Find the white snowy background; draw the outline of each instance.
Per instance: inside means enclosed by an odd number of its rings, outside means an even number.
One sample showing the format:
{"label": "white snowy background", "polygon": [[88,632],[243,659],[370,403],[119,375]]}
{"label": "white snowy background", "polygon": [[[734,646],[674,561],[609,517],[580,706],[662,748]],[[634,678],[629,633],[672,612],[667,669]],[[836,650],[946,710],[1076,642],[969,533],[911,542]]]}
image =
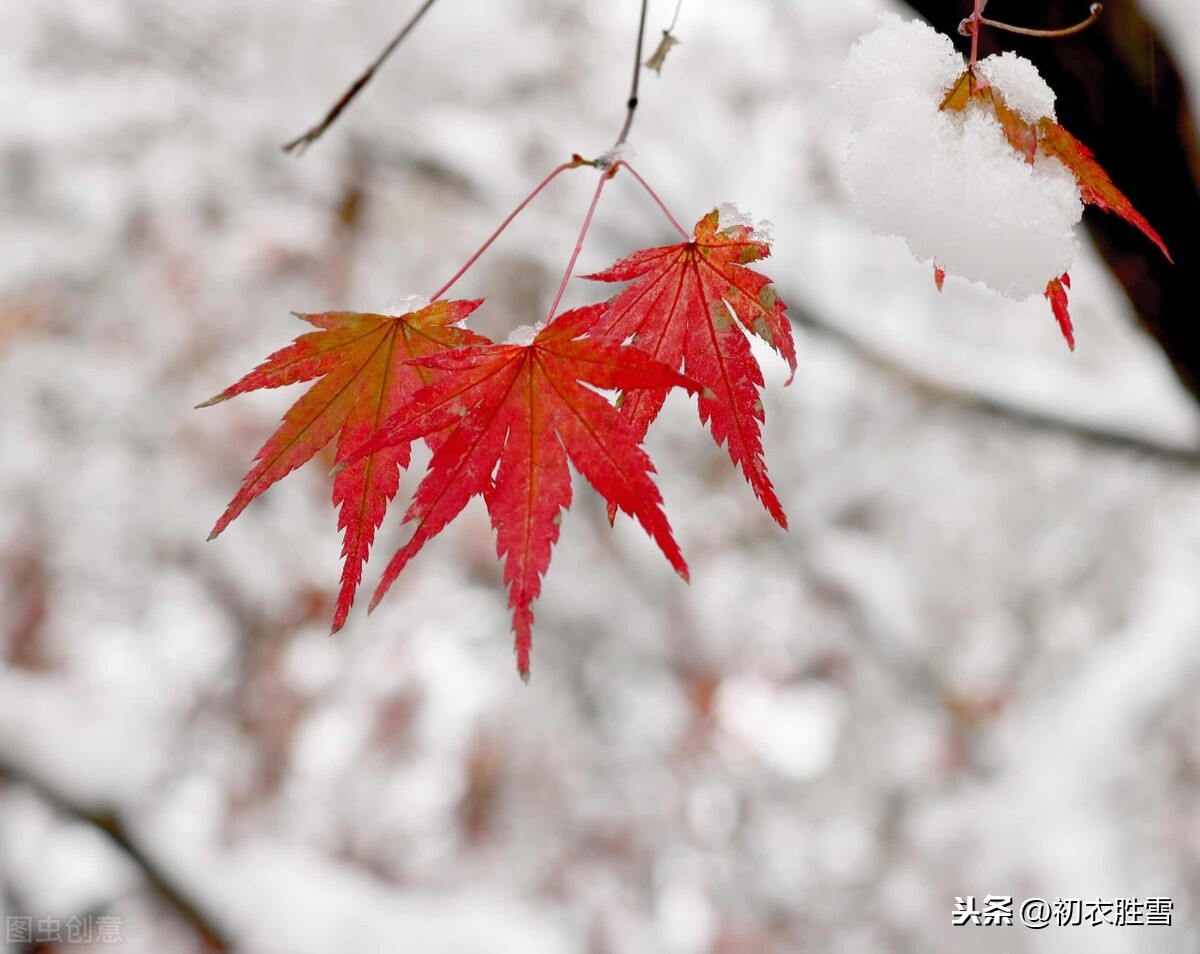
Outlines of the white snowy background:
{"label": "white snowy background", "polygon": [[[872,0],[687,0],[663,76],[645,74],[633,162],[687,224],[723,200],[776,222],[776,255],[764,265],[799,321],[797,380],[765,349],[768,463],[793,527],[779,532],[680,399],[650,433],[669,515],[693,572],[686,587],[628,519],[609,530],[601,503],[580,483],[537,609],[532,684],[517,679],[493,536],[478,501],[411,565],[369,620],[360,607],[336,639],[326,635],[340,564],[325,466],[315,462],[271,490],[213,544],[204,538],[294,393],[262,393],[199,412],[192,409],[302,330],[290,310],[372,309],[437,288],[539,178],[573,152],[602,153],[622,123],[638,3],[444,0],[328,136],[298,160],[277,147],[316,120],[416,5],[370,0],[169,3],[164,0],[64,0],[0,4],[0,770],[0,902],[5,916],[119,915],[128,952],[197,952],[198,938],[103,835],[48,803],[47,788],[96,813],[110,813],[241,952],[287,954],[344,950],[422,954],[691,954],[1194,951],[1200,942],[1200,417],[1086,243],[1073,270],[1077,352],[1068,353],[1044,300],[1018,304],[952,277],[941,296],[899,239],[875,237],[855,219],[839,171],[851,130],[848,107],[832,89],[850,46],[885,6]],[[490,298],[475,327],[498,336],[544,317],[594,184],[585,169],[557,181],[455,290]],[[1174,898],[1175,927],[951,928],[955,895]],[[674,232],[625,175],[609,187],[579,265],[585,273]],[[1154,0],[1187,74],[1200,83],[1200,33],[1191,0]],[[380,536],[379,557],[403,541],[399,500]],[[649,29],[656,39],[675,3],[654,0]],[[573,282],[568,305],[609,294]]]}

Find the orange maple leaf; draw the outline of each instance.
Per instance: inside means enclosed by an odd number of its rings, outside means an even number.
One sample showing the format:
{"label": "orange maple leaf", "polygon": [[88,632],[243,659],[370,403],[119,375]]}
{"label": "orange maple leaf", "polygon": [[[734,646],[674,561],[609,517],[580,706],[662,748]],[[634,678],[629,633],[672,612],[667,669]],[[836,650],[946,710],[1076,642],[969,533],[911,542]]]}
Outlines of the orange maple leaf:
{"label": "orange maple leaf", "polygon": [[[336,460],[343,460],[349,451],[364,442],[410,393],[432,382],[437,371],[408,361],[487,340],[456,326],[481,304],[477,301],[438,301],[414,312],[398,316],[336,312],[295,315],[320,329],[300,336],[220,394],[198,406],[207,407],[242,393],[320,379],[286,411],[280,426],[256,454],[256,463],[210,534],[210,540],[220,534],[252,500],[337,438]],[[338,527],[344,532],[342,577],[332,628],[335,633],[344,624],[377,528],[398,488],[399,470],[409,464],[410,446],[406,443],[390,446],[342,470],[333,483],[332,498],[339,511]]]}

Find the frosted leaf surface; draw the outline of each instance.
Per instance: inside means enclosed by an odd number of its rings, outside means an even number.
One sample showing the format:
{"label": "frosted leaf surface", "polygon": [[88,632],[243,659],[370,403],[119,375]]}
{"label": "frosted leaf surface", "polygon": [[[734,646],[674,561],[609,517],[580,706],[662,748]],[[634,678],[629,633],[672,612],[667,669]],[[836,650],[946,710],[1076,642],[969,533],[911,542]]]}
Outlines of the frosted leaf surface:
{"label": "frosted leaf surface", "polygon": [[[973,103],[961,112],[939,110],[946,91],[966,69],[949,38],[920,23],[890,15],[851,48],[839,87],[850,103],[856,128],[842,173],[860,214],[877,232],[903,237],[914,256],[923,261],[934,259],[946,272],[979,282],[1018,300],[1043,293],[1048,281],[1069,270],[1077,245],[1073,232],[1082,215],[1082,201],[1073,175],[1057,160],[1040,153],[1030,166],[1007,141],[998,121],[985,104]],[[1009,102],[1008,82],[1014,83],[1011,105],[1022,110],[1053,104],[1053,95],[1031,67],[1000,56],[988,65],[996,87]]]}

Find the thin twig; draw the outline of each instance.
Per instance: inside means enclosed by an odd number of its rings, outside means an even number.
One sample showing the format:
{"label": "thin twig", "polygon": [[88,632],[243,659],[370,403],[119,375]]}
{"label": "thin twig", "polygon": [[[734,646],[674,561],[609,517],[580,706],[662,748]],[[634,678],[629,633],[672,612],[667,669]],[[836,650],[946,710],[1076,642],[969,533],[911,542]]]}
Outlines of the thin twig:
{"label": "thin twig", "polygon": [[977,62],[979,39],[979,28],[982,17],[982,12],[986,4],[986,0],[975,0],[974,11],[971,21],[971,45],[969,67],[972,72],[972,78],[974,78],[974,70]]}
{"label": "thin twig", "polygon": [[691,236],[683,228],[670,211],[664,202],[640,174],[625,160],[620,160],[613,166],[614,170],[622,167],[628,170],[635,179],[655,202],[674,227],[685,240],[690,240]]}
{"label": "thin twig", "polygon": [[548,174],[516,207],[500,224],[482,245],[455,273],[448,281],[431,296],[430,301],[438,301],[486,251],[533,199],[554,179],[561,173],[569,169],[592,164],[576,155],[569,161],[561,164]]}
{"label": "thin twig", "polygon": [[678,0],[672,21],[666,31],[668,34],[673,33],[678,21],[682,6],[683,0]]}
{"label": "thin twig", "polygon": [[621,131],[612,148],[614,151],[624,144],[631,129],[638,103],[638,93],[643,54],[643,47],[649,0],[642,0],[630,93],[627,103],[627,115]]}
{"label": "thin twig", "polygon": [[411,16],[398,33],[360,77],[353,83],[319,123],[300,136],[281,147],[284,152],[291,152],[297,149],[301,155],[307,147],[321,137],[359,93],[371,80],[376,72],[413,29],[437,0],[425,0],[421,7]]}
{"label": "thin twig", "polygon": [[608,180],[614,175],[616,167],[614,166],[603,171],[583,223],[579,236],[552,304],[546,318],[547,325],[554,318],[580,253],[603,189]]}
{"label": "thin twig", "polygon": [[1039,38],[1063,38],[1075,35],[1085,30],[1098,20],[1103,11],[1103,3],[1093,3],[1090,8],[1089,15],[1086,19],[1070,27],[1059,29],[1038,29],[1021,27],[980,17],[979,22],[984,25],[1010,33]]}
{"label": "thin twig", "polygon": [[115,814],[110,812],[99,812],[86,808],[53,787],[49,782],[10,762],[0,760],[0,778],[20,785],[31,790],[43,801],[62,814],[91,826],[106,836],[137,868],[158,897],[195,931],[207,951],[215,953],[232,951],[232,943],[201,909],[180,884],[138,845]]}

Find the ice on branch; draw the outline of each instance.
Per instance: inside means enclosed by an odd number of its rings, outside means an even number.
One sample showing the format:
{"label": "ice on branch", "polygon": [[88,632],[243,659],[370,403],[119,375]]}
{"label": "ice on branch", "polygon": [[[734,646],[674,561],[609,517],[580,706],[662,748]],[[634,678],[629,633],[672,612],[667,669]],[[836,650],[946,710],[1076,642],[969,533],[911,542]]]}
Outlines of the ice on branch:
{"label": "ice on branch", "polygon": [[[974,100],[963,110],[941,110],[943,99],[967,67],[949,39],[923,23],[886,15],[877,29],[859,40],[850,51],[839,86],[851,107],[855,131],[842,174],[860,214],[877,232],[903,237],[916,258],[1018,299],[1043,294],[1050,279],[1069,271],[1077,246],[1073,228],[1081,219],[1083,204],[1076,178],[1058,159],[1040,152],[1032,165],[1009,143],[994,111]],[[1010,53],[980,61],[978,74],[1002,94],[1006,103],[1027,121],[1035,123],[1043,116],[1054,117],[1054,94],[1030,62]]]}
{"label": "ice on branch", "polygon": [[603,171],[609,169],[617,163],[623,160],[627,162],[635,157],[635,151],[629,143],[619,143],[599,156],[595,161],[596,168]]}

